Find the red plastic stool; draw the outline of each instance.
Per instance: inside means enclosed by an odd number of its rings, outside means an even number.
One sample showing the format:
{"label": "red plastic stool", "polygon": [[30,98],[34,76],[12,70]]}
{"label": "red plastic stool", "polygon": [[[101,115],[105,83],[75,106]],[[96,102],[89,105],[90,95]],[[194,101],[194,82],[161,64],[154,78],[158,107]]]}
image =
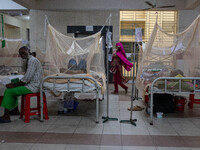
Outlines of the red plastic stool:
{"label": "red plastic stool", "polygon": [[[41,109],[40,104],[40,92],[38,93],[34,93],[23,95],[21,99],[21,110],[20,119],[22,119],[25,114],[25,118],[24,122],[26,123],[29,123],[30,121],[30,116],[36,115],[40,115],[40,107]],[[45,120],[46,120],[50,119],[48,117],[48,113],[46,100],[46,96],[44,92],[43,93],[43,112]],[[33,108],[30,108],[31,103],[30,102],[31,97],[37,97],[37,107]]]}
{"label": "red plastic stool", "polygon": [[3,98],[3,96],[0,96],[0,105],[1,105]]}
{"label": "red plastic stool", "polygon": [[195,94],[194,93],[190,93],[189,98],[189,103],[188,104],[189,108],[193,109],[191,108],[193,108],[193,104],[200,104],[200,99],[195,99],[194,96],[195,98]]}

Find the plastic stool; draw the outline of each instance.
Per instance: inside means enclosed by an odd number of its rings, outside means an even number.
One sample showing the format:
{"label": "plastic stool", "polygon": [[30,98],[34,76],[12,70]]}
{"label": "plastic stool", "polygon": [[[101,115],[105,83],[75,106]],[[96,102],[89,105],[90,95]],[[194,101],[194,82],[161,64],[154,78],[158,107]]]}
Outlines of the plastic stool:
{"label": "plastic stool", "polygon": [[0,105],[1,105],[3,98],[3,96],[0,96]]}
{"label": "plastic stool", "polygon": [[200,104],[200,99],[195,99],[194,96],[195,98],[195,94],[194,93],[190,93],[189,98],[189,103],[188,104],[189,108],[193,109],[191,108],[193,108],[193,104]]}
{"label": "plastic stool", "polygon": [[[25,114],[25,118],[24,122],[26,123],[29,123],[30,121],[30,116],[36,115],[40,115],[40,107],[41,109],[40,104],[40,92],[38,93],[34,93],[23,95],[21,99],[21,110],[20,119],[22,119]],[[50,119],[48,117],[48,113],[46,100],[46,96],[44,92],[43,93],[43,112],[45,120],[46,120]],[[30,101],[31,97],[37,97],[37,107],[33,108],[30,107],[31,105]]]}

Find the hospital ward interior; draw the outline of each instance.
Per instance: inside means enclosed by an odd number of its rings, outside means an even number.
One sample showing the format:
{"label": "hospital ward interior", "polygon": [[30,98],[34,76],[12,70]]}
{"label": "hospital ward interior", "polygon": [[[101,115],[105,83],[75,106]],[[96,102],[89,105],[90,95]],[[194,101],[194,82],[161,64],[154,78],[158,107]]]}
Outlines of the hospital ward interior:
{"label": "hospital ward interior", "polygon": [[0,150],[200,150],[200,14],[200,0],[93,0],[28,0],[0,0]]}

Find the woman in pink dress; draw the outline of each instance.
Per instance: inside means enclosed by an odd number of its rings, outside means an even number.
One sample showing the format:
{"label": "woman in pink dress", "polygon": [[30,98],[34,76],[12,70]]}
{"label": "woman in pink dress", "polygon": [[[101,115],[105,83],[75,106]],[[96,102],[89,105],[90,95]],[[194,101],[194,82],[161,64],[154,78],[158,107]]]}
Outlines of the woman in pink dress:
{"label": "woman in pink dress", "polygon": [[110,71],[113,73],[114,79],[114,85],[115,89],[113,93],[116,94],[118,94],[118,84],[125,90],[125,94],[127,93],[128,89],[128,88],[124,83],[123,85],[123,81],[125,84],[127,81],[123,76],[122,70],[122,66],[128,71],[130,71],[133,66],[133,64],[127,60],[127,59],[122,43],[118,42],[120,43],[116,43],[116,51],[113,52],[112,60],[111,62],[111,66],[112,66]]}

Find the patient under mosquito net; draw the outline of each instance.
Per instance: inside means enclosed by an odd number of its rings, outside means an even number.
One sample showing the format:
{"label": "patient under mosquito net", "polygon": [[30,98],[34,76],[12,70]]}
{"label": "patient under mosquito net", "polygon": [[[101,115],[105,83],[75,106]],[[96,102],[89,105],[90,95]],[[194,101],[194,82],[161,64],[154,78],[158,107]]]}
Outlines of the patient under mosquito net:
{"label": "patient under mosquito net", "polygon": [[49,24],[47,34],[46,49],[45,53],[44,58],[42,61],[44,62],[45,70],[44,69],[45,75],[49,75],[62,73],[69,74],[88,74],[92,76],[98,81],[99,81],[103,84],[105,89],[105,79],[104,58],[104,54],[102,48],[102,44],[100,36],[102,34],[99,32],[90,36],[82,38],[74,38],[64,35],[56,30]]}
{"label": "patient under mosquito net", "polygon": [[139,91],[144,95],[146,86],[150,85],[156,78],[161,77],[171,77],[175,76],[180,77],[180,75],[184,77],[200,77],[200,20],[200,16],[198,16],[188,28],[184,31],[180,33],[176,34],[170,34],[165,31],[156,23],[152,32],[152,34],[149,40],[145,45],[145,48],[143,54],[142,59],[139,66],[138,71],[136,82],[136,86]]}

